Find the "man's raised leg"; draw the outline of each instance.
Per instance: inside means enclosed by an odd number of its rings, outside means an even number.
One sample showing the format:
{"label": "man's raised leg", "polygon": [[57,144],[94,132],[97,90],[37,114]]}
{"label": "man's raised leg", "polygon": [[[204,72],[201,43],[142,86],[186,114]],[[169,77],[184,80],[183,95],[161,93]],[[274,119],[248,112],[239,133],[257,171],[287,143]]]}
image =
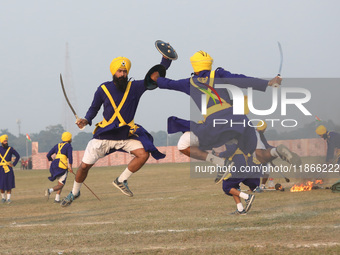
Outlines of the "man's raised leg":
{"label": "man's raised leg", "polygon": [[128,186],[127,180],[132,174],[136,172],[145,164],[149,157],[149,152],[146,152],[144,148],[139,148],[129,152],[135,156],[130,162],[127,167],[122,173],[122,174],[113,181],[112,184],[117,188],[124,194],[132,198],[133,194],[131,191]]}

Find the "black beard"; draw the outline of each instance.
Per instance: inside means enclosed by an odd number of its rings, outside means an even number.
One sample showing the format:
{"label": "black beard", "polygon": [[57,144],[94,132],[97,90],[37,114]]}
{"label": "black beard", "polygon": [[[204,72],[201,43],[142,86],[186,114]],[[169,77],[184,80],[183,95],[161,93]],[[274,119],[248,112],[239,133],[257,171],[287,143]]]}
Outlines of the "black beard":
{"label": "black beard", "polygon": [[8,149],[9,145],[8,147],[8,144],[2,144],[2,145],[4,149]]}
{"label": "black beard", "polygon": [[125,92],[128,82],[128,78],[127,77],[123,77],[123,76],[118,78],[115,76],[113,76],[113,79],[114,83],[119,91],[124,92]]}

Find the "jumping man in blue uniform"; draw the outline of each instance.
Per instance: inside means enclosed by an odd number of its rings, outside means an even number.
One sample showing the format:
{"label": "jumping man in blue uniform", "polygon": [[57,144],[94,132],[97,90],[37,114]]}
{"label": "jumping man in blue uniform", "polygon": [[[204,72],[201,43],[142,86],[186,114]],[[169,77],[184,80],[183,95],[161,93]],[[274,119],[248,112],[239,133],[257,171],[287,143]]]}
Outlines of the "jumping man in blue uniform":
{"label": "jumping man in blue uniform", "polygon": [[[248,123],[248,119],[246,115],[233,115],[233,111],[232,102],[226,89],[214,88],[216,80],[223,81],[224,84],[230,84],[242,88],[251,87],[256,90],[265,91],[267,87],[276,84],[281,84],[282,79],[278,76],[269,81],[238,74],[233,74],[221,68],[212,71],[212,66],[213,60],[209,54],[203,51],[197,51],[190,59],[194,72],[193,77],[176,81],[167,78],[159,77],[155,77],[159,88],[164,89],[176,90],[188,94],[193,100],[199,109],[201,108],[202,100],[202,95],[209,94],[209,100],[207,100],[207,112],[202,123],[198,123],[173,117],[168,118],[168,133],[183,132],[178,144],[178,149],[184,154],[195,159],[203,160],[221,166],[225,164],[225,159],[218,157],[207,151],[221,146],[225,144],[229,141],[235,139],[238,147],[245,155],[250,155],[255,151],[257,140],[255,129],[247,125],[231,125],[230,122],[224,125],[213,125],[215,119],[231,119],[235,122],[240,123]],[[217,105],[214,101],[218,101]],[[218,93],[214,94],[215,90]]]}
{"label": "jumping man in blue uniform", "polygon": [[[147,89],[144,85],[144,81],[140,80],[132,81],[127,78],[131,67],[131,63],[129,59],[125,57],[117,57],[110,63],[110,70],[113,76],[113,80],[101,84],[96,91],[91,105],[87,112],[85,118],[79,120],[77,124],[80,128],[91,124],[103,104],[103,121],[96,124],[93,139],[90,140],[86,148],[81,164],[78,169],[72,190],[66,198],[62,201],[61,206],[68,206],[80,195],[80,188],[87,176],[88,172],[98,159],[116,151],[121,151],[131,153],[134,157],[127,166],[120,176],[115,179],[112,184],[128,197],[134,196],[128,186],[127,179],[141,168],[148,159],[150,153],[157,160],[166,157],[154,146],[152,136],[140,125],[134,123],[134,118],[140,98]],[[171,60],[163,57],[161,63],[166,69],[171,65]]]}
{"label": "jumping man in blue uniform", "polygon": [[[2,200],[1,200],[3,204],[7,201],[8,205],[9,204],[11,203],[11,190],[16,187],[15,186],[15,178],[13,168],[18,162],[20,158],[20,156],[16,150],[8,145],[8,137],[7,135],[4,135],[0,136],[0,144],[1,142],[0,151],[0,188]],[[12,158],[13,154],[15,156],[15,160],[12,164]],[[6,199],[5,192],[7,192],[7,200]]]}
{"label": "jumping man in blue uniform", "polygon": [[[69,171],[73,173],[72,167],[73,159],[72,153],[73,149],[71,145],[72,139],[72,134],[69,132],[64,132],[61,137],[62,142],[57,144],[48,152],[47,156],[48,160],[52,162],[50,166],[50,170],[51,176],[47,178],[52,182],[58,178],[58,184],[52,188],[45,189],[45,195],[48,200],[52,192],[56,192],[56,196],[54,202],[56,203],[60,203],[60,195],[64,186],[66,182],[67,176]],[[54,154],[56,154],[55,158],[53,161],[52,156]]]}

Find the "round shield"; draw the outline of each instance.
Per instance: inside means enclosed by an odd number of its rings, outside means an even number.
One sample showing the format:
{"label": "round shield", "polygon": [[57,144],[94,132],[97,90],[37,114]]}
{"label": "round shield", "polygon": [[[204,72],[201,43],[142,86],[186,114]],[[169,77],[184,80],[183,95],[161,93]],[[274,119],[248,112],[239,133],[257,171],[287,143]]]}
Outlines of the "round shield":
{"label": "round shield", "polygon": [[158,87],[157,83],[151,79],[151,74],[155,72],[158,72],[160,76],[161,77],[165,77],[166,74],[166,70],[164,66],[160,64],[153,66],[148,72],[145,77],[144,81],[144,85],[147,90],[152,90]]}
{"label": "round shield", "polygon": [[157,49],[161,54],[167,58],[172,60],[176,60],[178,57],[177,53],[176,52],[172,46],[170,44],[160,40],[157,40],[155,43],[155,45]]}

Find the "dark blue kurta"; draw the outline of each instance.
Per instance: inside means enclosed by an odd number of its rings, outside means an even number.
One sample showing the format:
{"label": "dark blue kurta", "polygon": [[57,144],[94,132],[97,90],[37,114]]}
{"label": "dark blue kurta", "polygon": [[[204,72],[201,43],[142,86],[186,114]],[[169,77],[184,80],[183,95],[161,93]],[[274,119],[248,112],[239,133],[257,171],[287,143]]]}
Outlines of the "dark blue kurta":
{"label": "dark blue kurta", "polygon": [[[116,140],[135,139],[141,141],[145,150],[151,153],[155,159],[160,159],[165,157],[165,155],[159,152],[153,144],[153,138],[141,125],[135,124],[139,127],[131,137],[129,134],[130,126],[126,125],[119,127],[120,122],[117,117],[112,123],[102,128],[99,126],[93,137],[94,139]],[[134,119],[138,104],[141,97],[146,90],[144,84],[144,80],[137,80],[132,82],[130,90],[125,102],[120,111],[122,117],[126,123],[130,123]],[[95,93],[91,106],[86,113],[85,120],[86,118],[91,126],[92,121],[96,116],[102,105],[104,106],[103,116],[108,122],[114,114],[115,111],[109,99],[101,87],[100,85]],[[111,95],[117,107],[120,103],[125,93],[117,89],[113,81],[109,81],[104,83],[103,83],[106,87]],[[165,66],[166,70],[170,65],[172,61],[163,58],[161,64]],[[110,153],[114,152],[116,150],[111,150]]]}
{"label": "dark blue kurta", "polygon": [[[174,117],[170,117],[168,121],[168,132],[173,133],[181,131],[184,132],[190,130],[198,137],[201,149],[206,150],[221,146],[230,140],[236,138],[239,142],[239,148],[246,153],[251,153],[255,150],[257,141],[254,128],[250,127],[246,124],[244,128],[243,125],[230,125],[230,121],[224,125],[217,125],[213,128],[213,119],[232,119],[234,123],[236,122],[247,123],[249,119],[244,115],[233,115],[233,108],[232,107],[216,112],[208,116],[202,125],[191,121],[187,121]],[[256,90],[265,91],[268,85],[268,81],[243,75],[233,74],[221,68],[215,70],[215,79],[220,83],[230,84],[242,88],[252,87]],[[180,91],[189,94],[199,109],[201,106],[201,97],[204,92],[194,87],[190,83],[190,78],[178,80],[176,81],[165,78],[159,78],[157,81],[159,88]],[[196,80],[199,78],[210,78],[210,72],[212,71],[205,70],[193,76],[194,83],[205,90],[207,88]],[[220,88],[216,90],[218,95],[228,103],[232,104],[230,97],[226,89]],[[213,99],[208,101],[208,108],[214,105]],[[209,79],[205,82],[209,85]]]}
{"label": "dark blue kurta", "polygon": [[[55,159],[53,160],[51,156],[58,153],[58,145],[60,144],[56,144],[48,153],[46,156],[50,162],[51,160],[52,162],[50,166],[50,170],[51,176],[47,178],[51,181],[53,181],[57,178],[65,174],[68,170],[69,169],[60,168],[59,165],[60,159]],[[68,159],[69,164],[73,164],[73,157],[72,153],[73,149],[70,143],[61,142],[66,144],[61,148],[61,154],[65,155]]]}
{"label": "dark blue kurta", "polygon": [[225,193],[225,194],[230,195],[229,193],[232,188],[239,189],[240,187],[240,183],[242,183],[249,187],[252,191],[253,190],[260,184],[260,176],[263,174],[260,172],[241,172],[246,170],[245,169],[241,169],[241,167],[249,166],[250,167],[255,165],[253,162],[253,157],[251,156],[246,159],[243,154],[238,154],[233,157],[232,161],[234,162],[235,172],[230,172],[232,173],[232,177],[226,180],[223,180],[222,188]]}
{"label": "dark blue kurta", "polygon": [[[5,190],[10,190],[14,188],[15,188],[15,179],[14,172],[12,167],[8,166],[10,170],[9,172],[5,173],[3,166],[0,166],[0,189]],[[13,148],[11,147],[8,153],[5,158],[6,161],[11,161],[13,155],[16,157],[14,163],[13,161],[13,166],[16,166],[20,158],[20,156],[17,151]],[[2,146],[0,146],[0,153],[3,157],[4,156],[7,150]]]}

